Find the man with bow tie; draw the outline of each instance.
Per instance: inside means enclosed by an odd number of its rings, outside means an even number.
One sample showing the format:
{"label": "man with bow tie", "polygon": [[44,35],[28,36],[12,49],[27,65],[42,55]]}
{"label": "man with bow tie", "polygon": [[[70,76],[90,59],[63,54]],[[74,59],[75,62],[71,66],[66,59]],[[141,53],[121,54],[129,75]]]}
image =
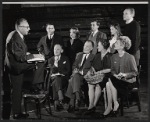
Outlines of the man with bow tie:
{"label": "man with bow tie", "polygon": [[45,62],[43,63],[38,63],[38,70],[36,70],[35,76],[33,80],[33,84],[37,84],[43,82],[44,80],[44,72],[45,68],[47,65],[47,60],[51,58],[53,55],[54,57],[54,45],[59,44],[64,48],[64,44],[61,36],[55,33],[55,28],[54,24],[50,23],[47,23],[46,26],[46,30],[47,34],[41,38],[37,45],[37,49],[39,53],[44,55],[45,59]]}
{"label": "man with bow tie", "polygon": [[52,83],[52,87],[54,103],[55,110],[58,111],[62,109],[63,109],[63,105],[62,103],[64,99],[64,92],[67,85],[68,87],[68,81],[71,68],[70,69],[70,64],[69,59],[65,56],[62,55],[63,51],[62,46],[60,44],[56,44],[54,47],[54,56],[49,59],[48,62],[48,66],[50,67],[51,71],[50,75],[51,77]]}
{"label": "man with bow tie", "polygon": [[107,39],[107,38],[106,34],[100,31],[99,32],[100,22],[96,20],[95,20],[91,22],[91,30],[89,34],[87,35],[87,39],[90,40],[92,40],[94,43],[94,47],[92,53],[93,54],[95,55],[97,52],[97,47],[99,40],[106,39]]}
{"label": "man with bow tie", "polygon": [[73,70],[71,78],[70,78],[66,94],[67,97],[70,98],[69,109],[68,107],[68,112],[74,112],[72,111],[77,110],[79,109],[80,97],[81,87],[83,84],[84,77],[83,79],[83,77],[88,71],[91,67],[91,66],[94,56],[92,53],[93,47],[94,47],[94,43],[91,41],[89,40],[85,42],[83,52],[79,53],[76,57],[75,61],[73,65]]}

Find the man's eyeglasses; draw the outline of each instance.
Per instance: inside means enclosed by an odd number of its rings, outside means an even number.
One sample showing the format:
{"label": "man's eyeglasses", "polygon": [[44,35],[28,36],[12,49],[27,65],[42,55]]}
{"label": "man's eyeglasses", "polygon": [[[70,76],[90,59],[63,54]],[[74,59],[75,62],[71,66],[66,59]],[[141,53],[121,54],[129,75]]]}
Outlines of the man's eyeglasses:
{"label": "man's eyeglasses", "polygon": [[29,29],[31,27],[27,26],[20,26],[18,27],[23,27]]}

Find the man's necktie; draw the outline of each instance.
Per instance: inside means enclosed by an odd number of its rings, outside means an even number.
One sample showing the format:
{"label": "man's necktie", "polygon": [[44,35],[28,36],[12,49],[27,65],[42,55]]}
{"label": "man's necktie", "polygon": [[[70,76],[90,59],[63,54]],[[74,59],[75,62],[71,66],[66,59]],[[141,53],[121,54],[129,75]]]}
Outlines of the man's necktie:
{"label": "man's necktie", "polygon": [[74,39],[70,39],[71,46],[73,43]]}
{"label": "man's necktie", "polygon": [[86,61],[86,58],[87,54],[86,54],[82,63],[79,69],[82,70],[84,65]]}
{"label": "man's necktie", "polygon": [[91,35],[91,37],[94,37],[94,32],[92,32]]}
{"label": "man's necktie", "polygon": [[53,38],[51,34],[50,37],[51,40]]}

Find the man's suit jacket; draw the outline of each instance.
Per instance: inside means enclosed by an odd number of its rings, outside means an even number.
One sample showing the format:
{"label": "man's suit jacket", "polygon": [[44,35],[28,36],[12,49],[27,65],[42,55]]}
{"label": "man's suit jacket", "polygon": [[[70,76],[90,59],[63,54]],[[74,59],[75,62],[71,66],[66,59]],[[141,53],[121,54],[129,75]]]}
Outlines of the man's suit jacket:
{"label": "man's suit jacket", "polygon": [[69,77],[70,71],[71,71],[70,68],[70,64],[69,59],[65,56],[61,55],[60,60],[58,62],[58,67],[57,69],[54,65],[55,60],[54,57],[56,56],[54,56],[49,59],[48,60],[48,65],[50,66],[52,73],[54,71],[56,73],[60,72],[58,73],[63,74],[67,77]]}
{"label": "man's suit jacket", "polygon": [[[89,70],[90,69],[93,62],[94,56],[92,53],[90,53],[87,59],[86,60],[86,61],[83,66],[83,75],[85,75]],[[81,63],[83,56],[84,53],[82,52],[80,52],[77,56],[73,65],[73,71],[76,67],[78,69]]]}
{"label": "man's suit jacket", "polygon": [[[97,32],[96,42],[98,43],[99,40],[103,39],[107,39],[107,35],[104,33],[100,31]],[[87,36],[87,40],[88,39],[92,32],[89,32]]]}
{"label": "man's suit jacket", "polygon": [[100,31],[98,31],[94,36],[94,38],[92,32],[89,33],[87,39],[88,40],[90,40],[94,42],[94,47],[92,53],[95,55],[97,53],[97,49],[98,43],[99,41],[107,39],[107,38],[106,34]]}
{"label": "man's suit jacket", "polygon": [[74,39],[72,46],[69,39],[67,42],[66,53],[70,60],[71,64],[73,64],[75,60],[76,56],[76,54],[83,51],[83,42],[79,39]]}
{"label": "man's suit jacket", "polygon": [[47,56],[47,58],[51,58],[54,54],[54,50],[53,52],[55,44],[59,44],[63,46],[61,47],[64,47],[64,44],[61,36],[57,34],[54,33],[54,35],[52,39],[51,45],[50,49],[46,42],[47,36],[48,35],[43,36],[40,40],[37,46],[37,49],[40,50],[41,53],[44,53],[45,56]]}
{"label": "man's suit jacket", "polygon": [[27,63],[26,61],[29,59],[33,58],[33,55],[32,54],[26,55],[28,48],[27,50],[27,46],[24,41],[20,36],[18,32],[16,31],[13,35],[10,41],[7,45],[8,56],[10,64],[10,68],[9,66],[11,73],[16,74],[20,74],[28,68],[30,68],[30,67]]}

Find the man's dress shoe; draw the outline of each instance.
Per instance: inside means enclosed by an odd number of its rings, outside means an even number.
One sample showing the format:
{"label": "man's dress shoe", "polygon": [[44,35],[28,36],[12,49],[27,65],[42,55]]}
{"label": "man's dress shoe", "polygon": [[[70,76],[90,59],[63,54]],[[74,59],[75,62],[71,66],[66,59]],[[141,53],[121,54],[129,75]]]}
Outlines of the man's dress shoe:
{"label": "man's dress shoe", "polygon": [[71,105],[69,105],[68,110],[67,108],[68,113],[74,113],[75,109],[75,107]]}
{"label": "man's dress shoe", "polygon": [[13,117],[15,119],[24,119],[28,117],[30,115],[25,113],[21,113],[19,114],[14,114]]}
{"label": "man's dress shoe", "polygon": [[94,108],[88,109],[85,113],[84,111],[83,115],[89,115],[95,112],[96,111],[96,107],[92,107]]}

